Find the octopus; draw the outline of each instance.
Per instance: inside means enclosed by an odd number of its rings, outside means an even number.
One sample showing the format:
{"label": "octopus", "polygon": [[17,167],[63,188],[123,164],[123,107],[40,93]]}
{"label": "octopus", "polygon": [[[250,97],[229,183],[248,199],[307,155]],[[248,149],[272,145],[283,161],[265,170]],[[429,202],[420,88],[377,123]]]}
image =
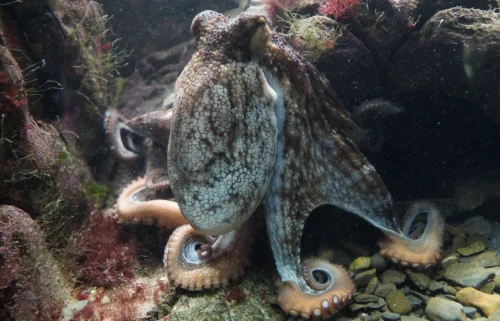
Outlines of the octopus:
{"label": "octopus", "polygon": [[[129,161],[145,154],[148,162],[146,175],[125,188],[117,200],[116,213],[123,222],[155,222],[174,229],[164,252],[164,264],[168,278],[173,285],[194,291],[223,286],[243,276],[248,251],[259,223],[265,221],[272,251],[280,278],[277,302],[288,315],[305,319],[316,319],[330,316],[352,301],[356,289],[350,275],[342,266],[315,257],[302,261],[300,255],[300,243],[306,220],[312,211],[322,205],[328,204],[363,218],[381,231],[383,236],[378,243],[382,254],[394,263],[408,268],[425,269],[439,261],[444,222],[435,206],[427,202],[416,202],[404,213],[395,212],[392,197],[375,169],[369,162],[354,139],[362,130],[351,118],[326,79],[279,36],[270,29],[268,19],[262,14],[246,12],[232,18],[213,11],[203,11],[194,18],[191,28],[198,49],[177,80],[174,107],[167,111],[157,111],[128,120],[123,118],[115,111],[110,112],[106,126],[111,149],[119,158]],[[419,236],[410,235],[415,218],[421,213],[426,214],[427,222]],[[164,191],[170,191],[173,197],[166,197]]]}

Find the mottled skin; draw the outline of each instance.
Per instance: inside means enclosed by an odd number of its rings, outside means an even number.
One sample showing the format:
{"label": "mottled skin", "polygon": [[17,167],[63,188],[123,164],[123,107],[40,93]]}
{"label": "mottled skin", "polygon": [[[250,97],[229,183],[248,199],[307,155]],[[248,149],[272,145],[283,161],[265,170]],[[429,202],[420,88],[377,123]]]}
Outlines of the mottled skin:
{"label": "mottled skin", "polygon": [[[200,248],[186,236],[194,230],[183,228],[167,246],[165,260],[170,279],[177,285],[196,290],[213,285],[225,284],[227,280],[215,282],[198,279],[192,282],[179,276],[184,269],[210,264],[214,268],[215,258],[224,256],[230,248],[243,248],[237,243],[238,235],[248,235],[249,224],[244,224],[260,204],[264,205],[267,227],[273,253],[282,282],[278,302],[287,313],[305,318],[326,316],[334,313],[353,297],[354,288],[348,273],[342,268],[315,258],[302,263],[300,259],[300,242],[306,218],[318,206],[330,204],[362,217],[385,232],[388,238],[381,243],[384,247],[383,254],[390,256],[397,263],[417,267],[435,263],[439,255],[440,232],[439,220],[429,213],[428,227],[420,240],[412,241],[400,231],[403,226],[409,227],[416,214],[411,212],[407,222],[394,215],[391,196],[376,171],[349,137],[349,133],[358,132],[358,126],[350,119],[325,79],[278,36],[272,33],[263,15],[243,13],[233,19],[212,11],[204,11],[196,16],[191,27],[198,49],[178,79],[172,117],[166,122],[151,127],[164,129],[164,145],[170,131],[167,162],[168,174],[174,195],[185,218],[197,232],[220,237],[218,242],[210,240]],[[145,116],[142,126],[132,126],[131,130],[156,140],[163,138],[161,132],[151,135],[140,130],[151,121]],[[311,271],[320,271],[327,279],[326,283],[317,281]],[[391,251],[391,244],[399,244],[398,251]],[[410,253],[402,259],[400,252]]]}

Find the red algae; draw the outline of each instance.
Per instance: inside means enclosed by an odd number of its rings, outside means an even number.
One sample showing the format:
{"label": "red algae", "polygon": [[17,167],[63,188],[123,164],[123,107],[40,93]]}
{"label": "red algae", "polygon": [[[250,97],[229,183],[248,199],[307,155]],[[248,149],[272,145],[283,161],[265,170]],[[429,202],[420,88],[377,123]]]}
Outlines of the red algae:
{"label": "red algae", "polygon": [[114,218],[100,214],[93,216],[90,220],[90,227],[79,235],[77,243],[78,254],[76,262],[75,273],[83,282],[91,285],[108,287],[112,285],[132,280],[134,276],[134,266],[137,261],[135,250],[133,245],[124,232],[124,227],[118,224]]}

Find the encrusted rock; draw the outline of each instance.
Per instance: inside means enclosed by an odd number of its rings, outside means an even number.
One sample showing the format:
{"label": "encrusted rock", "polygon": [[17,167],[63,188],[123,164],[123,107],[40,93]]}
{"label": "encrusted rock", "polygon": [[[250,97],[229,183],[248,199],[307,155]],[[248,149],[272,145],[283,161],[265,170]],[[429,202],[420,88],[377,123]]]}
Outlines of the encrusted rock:
{"label": "encrusted rock", "polygon": [[465,257],[480,253],[480,252],[484,251],[485,247],[482,241],[477,241],[466,247],[461,248],[457,249],[457,252],[461,255]]}
{"label": "encrusted rock", "polygon": [[423,273],[417,272],[409,269],[405,271],[407,272],[406,273],[418,289],[423,290],[421,291],[426,290],[429,286],[431,281],[430,277]]}
{"label": "encrusted rock", "polygon": [[488,270],[477,264],[457,263],[450,266],[445,272],[444,277],[449,281],[464,287],[470,287],[479,288],[494,278],[495,274]]}
{"label": "encrusted rock", "polygon": [[386,299],[388,308],[393,312],[396,313],[403,315],[409,314],[412,310],[412,307],[409,301],[408,301],[403,293],[399,291],[392,291],[387,297]]}
{"label": "encrusted rock", "polygon": [[389,269],[381,274],[380,277],[381,282],[385,284],[388,283],[393,283],[397,285],[398,285],[404,282],[406,278],[406,275],[402,272],[393,269]]}
{"label": "encrusted rock", "polygon": [[500,266],[500,255],[493,251],[486,251],[484,252],[479,254],[471,257],[466,258],[462,258],[459,260],[463,263],[476,263],[486,268]]}
{"label": "encrusted rock", "polygon": [[384,298],[385,298],[389,295],[388,294],[396,290],[397,289],[395,284],[391,283],[388,283],[384,284],[379,284],[379,285],[375,291],[374,294],[379,297]]}
{"label": "encrusted rock", "polygon": [[479,291],[471,287],[467,287],[459,291],[456,296],[457,300],[461,303],[465,305],[471,305],[478,308],[482,310],[485,315],[490,316],[496,311],[500,310],[500,295],[487,294]]}
{"label": "encrusted rock", "polygon": [[371,261],[371,257],[358,257],[350,264],[349,265],[348,270],[351,272],[355,273],[359,273],[366,270],[370,268]]}
{"label": "encrusted rock", "polygon": [[442,298],[434,297],[429,300],[425,309],[425,313],[428,318],[432,321],[466,321],[466,316],[462,305],[456,302],[450,301]]}

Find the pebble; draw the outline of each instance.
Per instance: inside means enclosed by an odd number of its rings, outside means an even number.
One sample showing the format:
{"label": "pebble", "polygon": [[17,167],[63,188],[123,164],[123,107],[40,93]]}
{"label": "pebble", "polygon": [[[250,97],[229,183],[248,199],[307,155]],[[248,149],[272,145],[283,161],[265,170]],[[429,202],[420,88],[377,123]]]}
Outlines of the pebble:
{"label": "pebble", "polygon": [[393,283],[397,285],[401,284],[402,283],[406,280],[406,275],[402,272],[393,269],[389,269],[382,273],[380,277],[381,282],[385,284],[388,283]]}
{"label": "pebble", "polygon": [[382,298],[386,298],[388,295],[390,293],[396,290],[397,289],[395,284],[391,283],[386,283],[388,284],[380,284],[374,292],[375,295]]}
{"label": "pebble", "polygon": [[413,291],[412,289],[411,294],[418,298],[422,300],[422,302],[423,302],[427,303],[430,298],[428,296],[416,291]]}
{"label": "pebble", "polygon": [[447,284],[445,284],[443,288],[445,293],[452,294],[450,295],[455,295],[457,292],[457,290],[453,287]]}
{"label": "pebble", "polygon": [[473,317],[476,312],[477,314],[477,309],[473,307],[465,307],[463,308],[466,315],[471,318]]}
{"label": "pebble", "polygon": [[385,258],[379,253],[375,253],[371,258],[371,267],[374,268],[380,273],[385,270],[386,270],[387,266],[387,262]]}
{"label": "pebble", "polygon": [[462,321],[466,320],[465,312],[462,305],[456,302],[451,301],[436,297],[434,297],[429,300],[425,309],[425,313],[428,318],[432,321]]}
{"label": "pebble", "polygon": [[406,315],[410,313],[412,309],[412,307],[409,301],[408,301],[403,293],[399,291],[392,291],[387,297],[386,299],[388,308],[393,312],[396,313],[403,315]]}
{"label": "pebble", "polygon": [[356,273],[356,274],[364,271],[369,269],[371,264],[371,257],[359,257],[352,261],[350,265],[349,263],[348,270],[351,272]]}
{"label": "pebble", "polygon": [[460,285],[464,287],[470,287],[479,288],[494,278],[495,273],[487,270],[483,267],[477,264],[463,263],[456,263],[447,268],[445,272],[444,276],[447,280]]}
{"label": "pebble", "polygon": [[500,321],[500,310],[493,313],[493,314],[488,317],[488,321]]}
{"label": "pebble", "polygon": [[426,321],[427,319],[417,317],[413,315],[409,315],[411,316],[401,316],[401,321]]}
{"label": "pebble", "polygon": [[110,302],[110,298],[106,295],[104,295],[101,300],[100,303],[103,304],[109,304]]}
{"label": "pebble", "polygon": [[417,297],[411,294],[406,296],[407,300],[409,301],[412,306],[413,309],[416,309],[420,307],[423,303],[423,301]]}
{"label": "pebble", "polygon": [[463,263],[476,263],[486,268],[500,266],[500,255],[493,251],[486,251],[484,252],[479,254],[472,257],[462,258],[460,261]]}
{"label": "pebble", "polygon": [[408,285],[402,287],[398,290],[402,292],[406,295],[410,294],[411,290],[411,289]]}
{"label": "pebble", "polygon": [[397,321],[401,319],[401,315],[400,315],[396,313],[389,312],[385,312],[380,315],[382,319],[389,321]]}
{"label": "pebble", "polygon": [[443,290],[444,286],[444,284],[435,280],[431,280],[429,285],[428,290],[433,293],[440,292]]}
{"label": "pebble", "polygon": [[378,278],[377,277],[373,277],[369,282],[365,290],[365,293],[368,294],[373,294],[377,288],[379,284]]}
{"label": "pebble", "polygon": [[354,280],[356,286],[362,288],[362,287],[366,287],[372,278],[376,277],[376,269],[369,269],[371,270],[364,271],[355,275]]}
{"label": "pebble", "polygon": [[363,293],[358,295],[354,298],[354,302],[362,304],[365,303],[374,303],[378,302],[379,298],[377,296],[369,294]]}
{"label": "pebble", "polygon": [[348,306],[349,309],[353,312],[368,310],[377,310],[383,307],[386,303],[384,299],[381,298],[380,297],[376,303],[370,303],[364,304],[354,303]]}
{"label": "pebble", "polygon": [[440,263],[443,268],[446,269],[453,264],[457,263],[459,262],[459,258],[458,255],[454,254],[453,254],[451,255],[450,255],[441,260],[441,262]]}
{"label": "pebble", "polygon": [[464,234],[469,235],[475,235],[490,236],[492,231],[490,222],[486,221],[483,216],[475,216],[467,219],[458,227]]}
{"label": "pebble", "polygon": [[492,294],[495,288],[495,283],[493,279],[492,281],[491,281],[487,283],[483,286],[480,289],[480,291],[485,293]]}
{"label": "pebble", "polygon": [[406,270],[406,273],[408,276],[416,286],[419,290],[425,291],[429,286],[431,281],[430,277],[423,273],[412,271],[414,270]]}
{"label": "pebble", "polygon": [[484,243],[480,241],[476,241],[470,245],[469,246],[457,249],[457,252],[462,256],[466,257],[483,252],[485,249]]}

